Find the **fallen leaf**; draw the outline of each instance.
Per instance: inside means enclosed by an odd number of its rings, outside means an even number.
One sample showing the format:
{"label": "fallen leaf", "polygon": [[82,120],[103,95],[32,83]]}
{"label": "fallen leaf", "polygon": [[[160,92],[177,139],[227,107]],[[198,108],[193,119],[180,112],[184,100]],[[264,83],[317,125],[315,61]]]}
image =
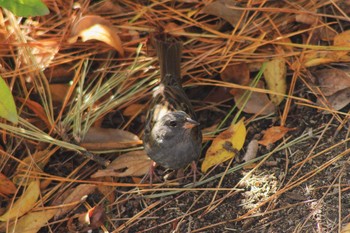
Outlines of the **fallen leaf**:
{"label": "fallen leaf", "polygon": [[18,116],[13,96],[11,92],[11,91],[2,77],[0,75],[0,116],[13,123],[16,124],[18,123]]}
{"label": "fallen leaf", "polygon": [[9,195],[14,194],[17,190],[17,189],[14,183],[9,179],[2,173],[0,171],[0,193],[5,195]]}
{"label": "fallen leaf", "polygon": [[64,102],[68,92],[70,88],[70,85],[68,84],[49,84],[49,87],[52,98],[52,100],[59,103],[63,103]]}
{"label": "fallen leaf", "polygon": [[97,186],[98,191],[110,202],[108,203],[114,203],[114,202],[116,199],[116,192],[115,194],[116,189],[115,187],[107,185],[104,185],[103,182],[112,182],[114,181],[112,177],[108,176],[107,177],[103,177],[94,179],[92,180],[102,181]]}
{"label": "fallen leaf", "polygon": [[145,105],[139,104],[132,104],[128,106],[127,106],[123,112],[123,115],[129,117],[135,116],[135,115],[140,113],[144,106]]}
{"label": "fallen leaf", "polygon": [[[249,84],[250,80],[250,72],[246,63],[240,63],[242,64],[231,65],[226,67],[226,69],[221,72],[220,76],[222,80],[228,82],[246,86]],[[240,89],[232,88],[230,92],[233,96]]]}
{"label": "fallen leaf", "polygon": [[[13,178],[14,183],[18,185],[24,185],[28,182],[23,182],[23,180],[28,180],[28,178],[24,174],[28,173],[28,171],[36,171],[41,172],[44,168],[48,162],[50,158],[58,149],[58,147],[54,148],[56,149],[50,150],[36,151],[35,153],[24,158],[22,161],[17,167],[15,175]],[[29,179],[33,180],[36,178],[31,178]]]}
{"label": "fallen leaf", "polygon": [[[31,53],[35,59],[39,67],[43,70],[49,66],[51,62],[55,57],[59,50],[59,42],[56,38],[53,38],[49,39],[44,39],[36,41],[35,43],[33,42],[29,44],[29,48],[31,49]],[[29,65],[27,60],[23,58],[23,63]]]}
{"label": "fallen leaf", "polygon": [[342,228],[340,233],[350,233],[350,223],[348,223]]}
{"label": "fallen leaf", "polygon": [[264,135],[262,140],[258,141],[261,145],[267,146],[274,143],[284,137],[284,136],[287,132],[297,129],[295,128],[289,128],[281,126],[274,126],[265,131]]}
{"label": "fallen leaf", "polygon": [[[334,37],[334,46],[345,47],[350,47],[350,30],[348,30],[341,33],[340,33]],[[338,57],[341,57],[345,55],[350,51],[346,50],[344,51],[334,51],[337,53]]]}
{"label": "fallen leaf", "polygon": [[78,20],[73,27],[71,34],[71,36],[68,40],[69,43],[75,43],[80,36],[83,42],[90,40],[96,40],[104,42],[109,45],[116,49],[121,56],[124,56],[124,50],[122,46],[122,43],[116,29],[110,22],[103,18],[99,16],[95,15],[87,15]]}
{"label": "fallen leaf", "polygon": [[27,98],[28,99],[26,99],[19,97],[17,99],[24,104],[32,111],[34,112],[36,116],[40,118],[45,123],[48,128],[51,128],[51,125],[48,119],[43,107],[38,103]]}
{"label": "fallen leaf", "polygon": [[266,63],[266,67],[264,71],[264,77],[267,85],[267,89],[283,95],[278,95],[270,94],[270,98],[272,102],[275,106],[278,106],[283,100],[286,93],[287,87],[286,78],[286,74],[287,70],[285,60],[282,58],[276,58]]}
{"label": "fallen leaf", "polygon": [[153,161],[149,158],[144,150],[140,151],[132,151],[125,154],[119,156],[107,166],[107,168],[102,170],[98,170],[98,171],[90,177],[94,178],[108,176],[124,177],[127,176],[141,176],[147,173]]}
{"label": "fallen leaf", "polygon": [[57,211],[57,209],[47,209],[49,210],[38,211],[29,213],[20,218],[17,222],[11,225],[8,232],[17,233],[36,233],[43,227],[47,225],[49,220],[54,216]]}
{"label": "fallen leaf", "polygon": [[63,215],[67,213],[74,208],[84,200],[85,200],[88,195],[95,191],[96,187],[96,185],[88,184],[81,184],[76,187],[75,187],[73,191],[70,190],[70,194],[60,203],[56,202],[55,204],[60,205],[61,203],[62,207],[56,212],[55,216],[55,219],[57,219]]}
{"label": "fallen leaf", "polygon": [[241,160],[242,161],[243,161],[247,162],[252,160],[257,157],[256,156],[258,151],[258,142],[257,140],[253,140],[248,144],[246,152]]}
{"label": "fallen leaf", "polygon": [[181,35],[185,33],[186,33],[184,29],[182,29],[184,28],[175,23],[171,22],[170,22],[168,23],[164,26],[164,32],[167,33],[174,35]]}
{"label": "fallen leaf", "polygon": [[14,203],[7,211],[7,212],[0,216],[0,221],[8,221],[14,218],[18,218],[22,216],[33,208],[40,194],[40,183],[38,179],[35,180],[28,184],[28,186],[21,196]]}
{"label": "fallen leaf", "polygon": [[246,136],[246,128],[244,124],[244,119],[242,118],[237,124],[233,124],[226,130],[220,133],[213,141],[211,145],[208,149],[204,160],[201,167],[202,172],[205,173],[209,170],[208,169],[234,157],[237,153],[243,146]]}
{"label": "fallen leaf", "polygon": [[139,145],[143,142],[138,138],[138,136],[130,132],[118,129],[105,128],[91,127],[80,144],[80,145],[88,150],[105,150],[125,148],[132,146]]}
{"label": "fallen leaf", "polygon": [[[199,13],[205,13],[207,14],[216,16],[224,19],[228,22],[234,27],[236,27],[238,22],[240,21],[241,17],[244,12],[244,10],[238,10],[230,8],[230,6],[235,6],[235,1],[233,0],[218,0],[210,3],[203,8],[203,10]],[[245,24],[241,23],[238,28],[240,28],[240,25],[244,25]]]}
{"label": "fallen leaf", "polygon": [[332,95],[339,91],[350,87],[350,70],[344,70],[333,68],[325,68],[327,69],[322,69],[317,71],[313,73],[317,80],[318,86],[322,92],[323,95],[328,96]]}
{"label": "fallen leaf", "polygon": [[[328,96],[326,96],[327,102],[328,103],[325,103],[319,98],[316,103],[318,105],[323,107],[330,108],[335,110],[339,110],[343,108],[349,104],[350,102],[350,88],[346,88],[337,92],[332,95]],[[323,112],[327,114],[332,113],[329,111],[325,111]]]}
{"label": "fallen leaf", "polygon": [[[269,99],[267,95],[268,94],[257,92],[252,92],[250,95],[248,100],[246,101],[242,98],[245,96],[245,92],[247,91],[241,90],[235,94],[234,97],[235,102],[238,108],[243,110],[244,112],[252,114],[268,115],[275,112],[275,107]],[[263,82],[259,81],[258,85],[256,86],[259,88],[264,88]]]}
{"label": "fallen leaf", "polygon": [[319,18],[320,17],[309,14],[304,14],[300,13],[302,14],[296,14],[295,18],[296,22],[300,23],[309,24],[307,25],[312,25],[316,24],[319,20]]}

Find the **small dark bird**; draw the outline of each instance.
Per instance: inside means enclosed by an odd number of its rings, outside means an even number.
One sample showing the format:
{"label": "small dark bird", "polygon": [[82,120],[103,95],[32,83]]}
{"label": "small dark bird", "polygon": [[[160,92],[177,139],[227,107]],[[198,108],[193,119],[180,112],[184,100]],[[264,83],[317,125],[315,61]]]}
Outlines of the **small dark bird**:
{"label": "small dark bird", "polygon": [[181,85],[181,74],[180,67],[182,51],[182,43],[169,36],[162,35],[154,39],[160,66],[160,80],[159,89],[154,93],[152,103],[147,118],[143,141],[146,152],[151,159],[164,167],[177,170],[186,166],[192,162],[192,168],[195,169],[195,161],[199,158],[201,149],[202,136],[197,119],[191,104]]}

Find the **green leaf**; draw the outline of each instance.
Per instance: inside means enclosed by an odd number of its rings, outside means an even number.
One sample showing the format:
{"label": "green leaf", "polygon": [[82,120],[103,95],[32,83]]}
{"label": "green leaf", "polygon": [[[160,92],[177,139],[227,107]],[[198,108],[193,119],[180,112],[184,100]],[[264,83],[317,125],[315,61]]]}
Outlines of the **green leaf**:
{"label": "green leaf", "polygon": [[10,90],[6,83],[0,75],[0,117],[2,117],[11,122],[17,124],[18,122],[18,116],[14,100]]}
{"label": "green leaf", "polygon": [[40,0],[0,0],[0,6],[5,8],[9,10],[17,16],[27,17],[32,16],[40,16],[45,15],[49,13],[49,10],[44,3]]}

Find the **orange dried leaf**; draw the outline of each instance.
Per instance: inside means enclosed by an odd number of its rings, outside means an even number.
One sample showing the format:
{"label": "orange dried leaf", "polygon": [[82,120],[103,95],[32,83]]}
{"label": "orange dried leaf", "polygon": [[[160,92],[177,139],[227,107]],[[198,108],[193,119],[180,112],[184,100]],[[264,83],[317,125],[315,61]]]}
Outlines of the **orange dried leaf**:
{"label": "orange dried leaf", "polygon": [[40,184],[39,180],[34,180],[29,184],[27,188],[21,196],[15,202],[6,213],[1,216],[0,217],[0,221],[8,221],[14,218],[18,218],[22,216],[33,208],[40,194]]}
{"label": "orange dried leaf", "polygon": [[69,84],[50,84],[49,87],[52,98],[52,100],[61,103],[63,103],[65,99],[70,88]]}
{"label": "orange dried leaf", "polygon": [[124,148],[141,144],[142,142],[138,137],[138,136],[130,132],[118,129],[105,128],[91,127],[80,144],[80,145],[88,150],[100,150],[117,149]]}
{"label": "orange dried leaf", "polygon": [[127,176],[140,176],[146,174],[149,170],[149,169],[153,161],[149,158],[144,150],[140,151],[132,151],[128,153],[124,154],[120,156],[109,164],[106,169],[102,170],[98,170],[98,171],[90,177],[94,178],[108,176],[124,177]]}
{"label": "orange dried leaf", "polygon": [[111,23],[105,19],[99,16],[95,15],[90,15],[82,17],[79,21],[75,22],[77,23],[73,26],[71,36],[68,40],[69,43],[75,43],[80,36],[83,42],[90,40],[96,40],[104,42],[109,45],[116,49],[121,56],[124,56],[124,51],[121,40],[115,29]]}
{"label": "orange dried leaf", "polygon": [[259,141],[259,144],[266,146],[270,145],[279,140],[288,132],[297,129],[295,128],[289,128],[281,126],[274,126],[265,131],[265,133],[262,140]]}
{"label": "orange dried leaf", "polygon": [[0,193],[6,195],[14,194],[15,193],[17,189],[13,182],[9,179],[2,173],[0,173]]}
{"label": "orange dried leaf", "polygon": [[123,112],[124,117],[125,116],[130,116],[128,117],[134,116],[139,113],[140,113],[141,109],[143,109],[144,105],[140,104],[132,104],[127,107],[126,108]]}
{"label": "orange dried leaf", "polygon": [[51,126],[51,124],[48,119],[43,107],[38,103],[29,99],[26,99],[19,97],[17,99],[24,104],[32,111],[43,121],[44,121],[47,127],[50,128]]}
{"label": "orange dried leaf", "polygon": [[207,152],[204,160],[201,167],[202,172],[205,173],[209,170],[208,169],[234,157],[238,151],[242,148],[246,137],[246,128],[244,124],[244,119],[241,119],[237,124],[233,124],[226,130],[220,133],[213,141]]}

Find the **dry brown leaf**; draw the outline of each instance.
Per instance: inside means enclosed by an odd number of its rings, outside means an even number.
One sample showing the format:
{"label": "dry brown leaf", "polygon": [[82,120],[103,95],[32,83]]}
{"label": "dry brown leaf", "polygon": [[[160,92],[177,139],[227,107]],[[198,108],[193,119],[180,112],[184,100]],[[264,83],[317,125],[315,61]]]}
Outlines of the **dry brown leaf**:
{"label": "dry brown leaf", "polygon": [[[249,84],[250,80],[250,73],[248,67],[249,66],[245,63],[240,63],[242,64],[231,65],[226,67],[226,68],[220,75],[221,79],[224,81],[233,83],[245,86]],[[230,92],[233,96],[239,89],[233,88]]]}
{"label": "dry brown leaf", "polygon": [[0,216],[0,221],[8,221],[12,219],[21,217],[33,208],[40,194],[40,183],[38,179],[35,180],[30,182],[28,186],[24,192],[22,194],[7,211],[7,212]]}
{"label": "dry brown leaf", "polygon": [[317,23],[319,19],[319,18],[320,17],[309,14],[296,14],[295,18],[296,22],[302,23],[310,25],[313,25]]}
{"label": "dry brown leaf", "polygon": [[83,42],[90,40],[96,40],[104,42],[109,45],[116,49],[121,56],[124,56],[124,50],[122,46],[122,43],[116,29],[110,22],[103,18],[99,16],[95,15],[87,15],[78,20],[73,27],[71,34],[71,36],[68,40],[69,43],[75,43],[80,36]]}
{"label": "dry brown leaf", "polygon": [[264,77],[267,85],[267,89],[283,95],[278,95],[270,94],[270,98],[272,103],[277,106],[282,102],[286,93],[287,89],[286,77],[287,69],[285,60],[282,58],[276,58],[266,63],[266,67],[264,71]]}
{"label": "dry brown leaf", "polygon": [[118,129],[105,128],[91,127],[80,144],[80,145],[88,150],[105,150],[125,148],[132,146],[139,145],[143,142],[138,138],[138,136],[130,132]]}
{"label": "dry brown leaf", "polygon": [[[28,176],[27,178],[24,174],[30,171],[42,171],[48,162],[51,156],[56,152],[58,148],[57,148],[53,150],[48,150],[38,151],[33,154],[28,156],[21,161],[23,162],[19,164],[16,170],[15,176],[13,178],[13,182],[18,185],[26,185],[26,182],[23,182],[23,180],[28,180]],[[29,178],[33,180],[35,178]]]}
{"label": "dry brown leaf", "polygon": [[5,195],[9,195],[14,194],[17,190],[17,189],[14,183],[9,179],[2,173],[0,171],[0,193]]}
{"label": "dry brown leaf", "polygon": [[38,103],[29,99],[24,99],[20,97],[17,97],[18,100],[24,104],[31,110],[35,113],[35,115],[41,119],[45,123],[48,128],[51,128],[51,125],[48,119],[43,107]]}
{"label": "dry brown leaf", "polygon": [[245,10],[238,10],[230,8],[230,6],[234,7],[235,5],[235,1],[233,0],[218,0],[212,2],[205,6],[201,12],[201,13],[205,13],[207,14],[216,16],[224,19],[228,22],[234,27],[236,27],[244,11]]}
{"label": "dry brown leaf", "polygon": [[123,177],[128,176],[141,176],[147,173],[153,161],[149,158],[144,150],[140,151],[132,151],[127,153],[120,156],[109,164],[105,170],[99,170],[94,174],[90,177],[95,178],[109,176]]}
{"label": "dry brown leaf", "polygon": [[102,183],[103,184],[98,184],[97,187],[98,191],[102,194],[103,194],[105,198],[110,202],[108,203],[114,203],[114,202],[116,198],[115,189],[116,191],[115,187],[108,185],[104,185],[103,182],[112,182],[114,181],[112,177],[106,176],[108,177],[104,177],[93,179],[94,180],[101,181]]}
{"label": "dry brown leaf", "polygon": [[70,190],[70,194],[61,202],[63,203],[57,203],[57,205],[61,204],[62,207],[57,211],[55,215],[55,219],[57,219],[63,215],[67,213],[74,208],[84,200],[85,200],[88,195],[95,191],[96,187],[96,185],[88,184],[81,184],[76,187],[75,187],[73,191]]}
{"label": "dry brown leaf", "polygon": [[[239,109],[243,109],[244,112],[252,114],[256,114],[267,115],[275,112],[275,108],[274,106],[265,93],[252,92],[249,99],[243,107],[243,105],[245,101],[242,100],[242,95],[243,97],[244,91],[242,90],[238,92],[237,92],[235,96],[234,97],[235,102],[237,105]],[[259,88],[263,88],[264,86],[263,84],[260,80],[257,86]]]}
{"label": "dry brown leaf", "polygon": [[65,99],[70,88],[69,84],[50,84],[49,87],[52,98],[52,100],[59,103],[63,103]]}
{"label": "dry brown leaf", "polygon": [[350,87],[350,70],[343,70],[332,68],[327,68],[329,69],[325,69],[319,70],[313,73],[316,78],[319,85],[318,85],[323,95],[328,96],[332,95],[339,91]]}
{"label": "dry brown leaf", "polygon": [[164,27],[164,32],[167,33],[174,35],[181,35],[185,33],[186,33],[184,29],[182,29],[184,28],[175,23],[171,22],[167,24]]}
{"label": "dry brown leaf", "polygon": [[[326,97],[327,101],[326,106],[327,104],[327,108],[330,108],[335,110],[339,110],[343,108],[349,104],[350,102],[350,88],[346,88],[337,92],[332,95]],[[322,103],[325,102],[319,99],[318,99],[316,103],[318,105],[324,107],[325,104]],[[332,112],[326,111],[323,113],[330,113]]]}
{"label": "dry brown leaf", "polygon": [[141,113],[139,112],[143,109],[144,105],[140,104],[132,104],[125,108],[124,112],[123,110],[123,115],[129,117],[136,116],[134,115]]}
{"label": "dry brown leaf", "polygon": [[287,132],[297,129],[295,128],[289,128],[281,126],[274,126],[265,131],[264,135],[262,140],[259,141],[259,144],[266,146],[267,146],[274,143],[284,137],[284,136]]}
{"label": "dry brown leaf", "polygon": [[47,225],[48,221],[54,216],[57,211],[57,209],[47,209],[49,210],[38,211],[29,213],[20,218],[17,222],[11,225],[8,232],[17,233],[37,233],[42,227]]}

